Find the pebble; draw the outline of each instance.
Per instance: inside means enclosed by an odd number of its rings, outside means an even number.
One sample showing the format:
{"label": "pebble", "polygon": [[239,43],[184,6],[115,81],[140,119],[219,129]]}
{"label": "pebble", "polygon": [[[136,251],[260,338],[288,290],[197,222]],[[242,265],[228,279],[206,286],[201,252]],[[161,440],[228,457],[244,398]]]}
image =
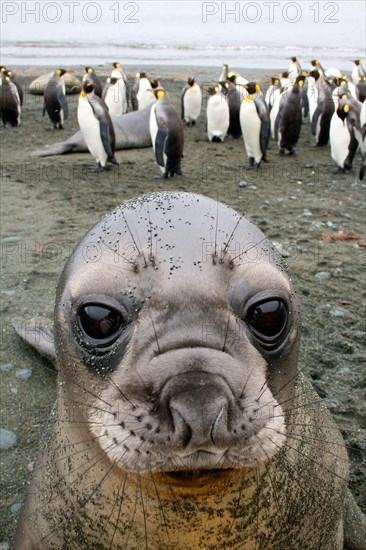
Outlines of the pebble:
{"label": "pebble", "polygon": [[11,512],[14,514],[12,515],[17,515],[20,510],[22,506],[22,503],[18,502],[16,503],[14,503],[11,507]]}
{"label": "pebble", "polygon": [[330,279],[331,275],[329,272],[323,271],[325,272],[317,272],[314,277],[316,281],[324,281]]}
{"label": "pebble", "polygon": [[333,308],[329,310],[329,316],[333,318],[341,317],[345,317],[346,315],[346,314],[345,310],[337,308]]}
{"label": "pebble", "polygon": [[319,306],[315,307],[315,312],[317,315],[321,314],[324,310],[329,309],[331,307],[330,304],[320,304]]}
{"label": "pebble", "polygon": [[327,221],[325,225],[328,227],[334,227],[335,224],[332,222],[331,221]]}
{"label": "pebble", "polygon": [[309,163],[310,164],[305,164],[305,166],[303,166],[307,169],[311,169],[314,168],[314,165]]}
{"label": "pebble", "polygon": [[309,217],[313,215],[311,211],[307,209],[304,209],[303,212],[303,216]]}
{"label": "pebble", "polygon": [[249,186],[247,185],[249,184],[245,181],[240,181],[239,183],[239,187],[242,188]]}
{"label": "pebble", "polygon": [[256,190],[257,188],[258,187],[254,185],[250,185],[249,187],[248,185],[248,189],[252,190]]}
{"label": "pebble", "polygon": [[17,444],[18,439],[17,435],[13,432],[9,430],[3,429],[5,428],[0,428],[0,449],[3,450],[7,450],[13,447]]}
{"label": "pebble", "polygon": [[6,296],[11,297],[15,295],[17,293],[14,291],[8,291],[5,290],[1,291],[1,293],[2,294]]}
{"label": "pebble", "polygon": [[10,236],[2,239],[2,242],[5,243],[13,243],[17,242],[21,240],[21,237],[17,236]]}
{"label": "pebble", "polygon": [[342,268],[336,267],[338,268],[335,268],[332,272],[334,276],[338,276],[342,275],[343,271]]}
{"label": "pebble", "polygon": [[281,243],[274,241],[272,243],[280,255],[285,258],[290,256],[290,254],[289,250],[284,247]]}
{"label": "pebble", "polygon": [[21,380],[25,380],[29,379],[32,375],[32,369],[26,368],[22,369],[20,369],[16,372],[15,377]]}
{"label": "pebble", "polygon": [[0,372],[6,372],[10,371],[13,367],[14,365],[11,363],[6,363],[8,364],[4,364],[0,365]]}
{"label": "pebble", "polygon": [[289,197],[291,198],[289,199],[293,200],[297,200],[297,197],[293,195]]}

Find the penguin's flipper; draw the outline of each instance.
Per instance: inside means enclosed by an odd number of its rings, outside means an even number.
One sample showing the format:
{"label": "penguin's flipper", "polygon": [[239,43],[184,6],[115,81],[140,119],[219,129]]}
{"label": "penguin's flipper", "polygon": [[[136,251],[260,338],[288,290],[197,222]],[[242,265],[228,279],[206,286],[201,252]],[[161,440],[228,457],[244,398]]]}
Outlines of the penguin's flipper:
{"label": "penguin's flipper", "polygon": [[303,105],[304,109],[304,119],[309,113],[309,99],[307,94],[305,92],[302,96]]}
{"label": "penguin's flipper", "polygon": [[362,130],[360,131],[354,124],[353,129],[354,135],[358,143],[361,153],[362,157],[366,156],[365,155],[365,147],[364,140],[362,132]]}
{"label": "penguin's flipper", "polygon": [[315,111],[312,118],[311,123],[311,131],[312,135],[316,136],[317,124],[319,118],[323,111],[321,107],[319,106],[318,106]]}
{"label": "penguin's flipper", "polygon": [[45,116],[46,112],[46,106],[44,103],[43,110],[43,118]]}
{"label": "penguin's flipper", "polygon": [[189,87],[188,85],[185,85],[182,91],[181,102],[181,119],[184,120],[184,97],[186,92]]}
{"label": "penguin's flipper", "polygon": [[270,123],[268,122],[262,122],[260,132],[260,146],[263,157],[264,158],[266,154],[270,133]]}
{"label": "penguin's flipper", "polygon": [[165,148],[168,137],[168,130],[165,128],[159,128],[156,136],[155,143],[155,154],[157,162],[161,167],[165,167],[164,156]]}
{"label": "penguin's flipper", "polygon": [[100,130],[100,134],[103,146],[108,156],[108,159],[114,159],[114,152],[112,149],[110,141],[110,137],[108,121],[106,120],[99,120]]}
{"label": "penguin's flipper", "polygon": [[260,146],[263,157],[265,157],[266,152],[268,144],[270,132],[270,127],[269,112],[266,104],[263,99],[262,101],[255,101],[256,110],[261,121],[260,138]]}
{"label": "penguin's flipper", "polygon": [[136,89],[134,86],[131,90],[131,92],[130,97],[133,111],[137,111],[138,109],[138,102]]}
{"label": "penguin's flipper", "polygon": [[57,98],[59,101],[59,102],[64,114],[64,119],[67,119],[68,117],[68,104],[65,96],[61,88],[62,87],[58,87],[57,92]]}

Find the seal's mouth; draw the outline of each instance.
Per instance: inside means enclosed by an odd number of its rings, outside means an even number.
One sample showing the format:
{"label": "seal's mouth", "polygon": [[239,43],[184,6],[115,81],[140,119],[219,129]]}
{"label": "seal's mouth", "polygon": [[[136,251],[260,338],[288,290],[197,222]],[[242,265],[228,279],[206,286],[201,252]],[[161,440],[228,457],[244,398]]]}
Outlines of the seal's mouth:
{"label": "seal's mouth", "polygon": [[158,474],[162,481],[168,484],[171,484],[183,486],[192,486],[203,485],[227,478],[231,476],[235,470],[232,468],[225,468],[219,469],[214,469],[181,470],[162,472]]}

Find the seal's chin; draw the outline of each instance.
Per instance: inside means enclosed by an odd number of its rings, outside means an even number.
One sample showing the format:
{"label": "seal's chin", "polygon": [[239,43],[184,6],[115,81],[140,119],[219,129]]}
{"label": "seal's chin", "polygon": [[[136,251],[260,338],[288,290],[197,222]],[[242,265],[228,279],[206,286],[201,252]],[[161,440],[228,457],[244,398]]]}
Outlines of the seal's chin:
{"label": "seal's chin", "polygon": [[222,469],[218,468],[216,469],[204,469],[168,471],[156,473],[154,475],[155,480],[159,483],[184,488],[197,488],[207,486],[229,478],[237,471],[232,468]]}

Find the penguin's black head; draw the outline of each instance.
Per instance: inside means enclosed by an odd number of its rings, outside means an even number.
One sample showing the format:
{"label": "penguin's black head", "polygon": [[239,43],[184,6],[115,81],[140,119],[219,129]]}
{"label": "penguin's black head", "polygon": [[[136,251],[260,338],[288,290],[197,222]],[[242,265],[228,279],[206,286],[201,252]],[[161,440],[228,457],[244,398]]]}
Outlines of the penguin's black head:
{"label": "penguin's black head", "polygon": [[6,68],[3,72],[4,75],[10,78],[11,78],[13,74],[11,70],[6,70]]}
{"label": "penguin's black head", "polygon": [[207,91],[210,96],[212,96],[219,92],[219,86],[215,86],[211,87],[205,87],[204,90]]}
{"label": "penguin's black head", "polygon": [[276,76],[272,76],[271,79],[272,84],[275,85],[279,85],[280,83],[280,81],[278,77]]}
{"label": "penguin's black head", "polygon": [[304,75],[300,75],[296,78],[295,82],[300,88],[303,87],[305,80],[306,77]]}
{"label": "penguin's black head", "polygon": [[338,106],[337,111],[336,111],[339,118],[343,121],[345,120],[347,116],[351,109],[351,107],[348,101],[347,100],[343,100],[339,102]]}
{"label": "penguin's black head", "polygon": [[318,60],[311,60],[310,62],[313,67],[316,67],[318,63]]}
{"label": "penguin's black head", "polygon": [[119,62],[115,62],[111,65],[116,69],[117,69],[121,67],[121,64]]}
{"label": "penguin's black head", "polygon": [[160,82],[157,80],[151,80],[149,81],[151,86],[151,87],[153,90],[159,87],[160,86]]}
{"label": "penguin's black head", "polygon": [[157,100],[160,100],[166,97],[168,97],[166,91],[161,87],[159,86],[154,89],[153,88],[153,92]]}
{"label": "penguin's black head", "polygon": [[248,92],[250,95],[260,92],[260,87],[258,83],[254,82],[250,82],[246,84],[245,83],[244,87]]}
{"label": "penguin's black head", "polygon": [[320,77],[320,72],[316,69],[313,70],[309,72],[309,76],[312,76],[315,80],[316,82]]}
{"label": "penguin's black head", "polygon": [[4,66],[0,66],[0,72],[3,73],[6,71],[6,67]]}
{"label": "penguin's black head", "polygon": [[290,58],[292,62],[294,62],[298,61],[298,57],[296,56]]}
{"label": "penguin's black head", "polygon": [[280,77],[283,78],[288,78],[289,76],[289,72],[285,71],[281,73],[280,72]]}
{"label": "penguin's black head", "polygon": [[139,72],[141,73],[137,73],[136,76],[136,77],[141,79],[142,78],[147,78],[147,74],[144,72]]}
{"label": "penguin's black head", "polygon": [[59,68],[55,70],[57,71],[56,72],[57,76],[61,77],[62,76],[66,73],[66,70]]}
{"label": "penguin's black head", "polygon": [[85,71],[88,75],[89,74],[93,73],[93,68],[91,67],[85,67]]}
{"label": "penguin's black head", "polygon": [[353,61],[356,65],[357,66],[363,63],[362,62],[361,60],[355,60]]}
{"label": "penguin's black head", "polygon": [[193,77],[189,77],[187,83],[188,81],[188,85],[190,86],[193,86],[195,83],[195,78]]}
{"label": "penguin's black head", "polygon": [[235,73],[232,72],[227,75],[227,78],[230,82],[235,83],[237,77],[236,73]]}
{"label": "penguin's black head", "polygon": [[83,84],[83,92],[86,94],[92,93],[94,91],[94,87],[92,83],[89,81],[85,81]]}

